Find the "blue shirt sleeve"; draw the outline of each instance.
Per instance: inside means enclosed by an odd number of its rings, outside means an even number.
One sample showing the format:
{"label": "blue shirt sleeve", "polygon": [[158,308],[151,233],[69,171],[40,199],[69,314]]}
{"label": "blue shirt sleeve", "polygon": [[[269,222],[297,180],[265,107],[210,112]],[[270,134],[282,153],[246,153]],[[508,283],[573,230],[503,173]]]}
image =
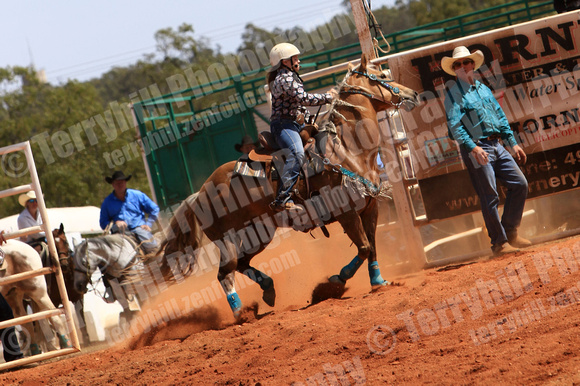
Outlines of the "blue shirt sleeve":
{"label": "blue shirt sleeve", "polygon": [[109,212],[109,204],[110,202],[109,197],[106,197],[101,206],[100,217],[99,222],[102,229],[104,230],[113,219],[110,215]]}
{"label": "blue shirt sleeve", "polygon": [[465,114],[465,110],[463,106],[463,95],[457,85],[456,85],[451,88],[447,94],[444,102],[447,119],[448,129],[450,138],[456,140],[460,145],[463,144],[470,153],[476,146],[470,134],[465,128],[465,122],[466,118]]}
{"label": "blue shirt sleeve", "polygon": [[140,192],[141,194],[141,206],[144,213],[148,214],[148,218],[144,223],[150,227],[151,227],[157,219],[159,213],[159,209],[158,205],[154,202],[144,193]]}

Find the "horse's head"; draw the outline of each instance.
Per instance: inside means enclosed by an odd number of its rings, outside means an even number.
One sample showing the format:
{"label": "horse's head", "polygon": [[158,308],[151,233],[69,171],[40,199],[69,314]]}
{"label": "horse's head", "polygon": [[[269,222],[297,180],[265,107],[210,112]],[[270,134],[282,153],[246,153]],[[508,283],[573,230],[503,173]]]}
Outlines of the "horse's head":
{"label": "horse's head", "polygon": [[88,251],[88,244],[87,240],[85,240],[77,245],[73,254],[74,270],[74,288],[78,293],[83,294],[87,292],[87,286],[90,282],[90,279],[93,271],[91,268],[89,260],[87,255]]}
{"label": "horse's head", "polygon": [[70,247],[64,231],[64,226],[61,222],[60,228],[53,230],[52,234],[54,239],[59,261],[62,269],[65,270],[72,270],[71,261],[72,251]]}
{"label": "horse's head", "polygon": [[396,108],[403,107],[408,110],[412,109],[419,104],[418,94],[416,91],[392,81],[378,66],[369,62],[363,53],[359,66],[354,67],[350,67],[346,83],[341,86],[340,93],[355,94],[364,96],[370,99],[377,112],[385,110],[393,107]]}

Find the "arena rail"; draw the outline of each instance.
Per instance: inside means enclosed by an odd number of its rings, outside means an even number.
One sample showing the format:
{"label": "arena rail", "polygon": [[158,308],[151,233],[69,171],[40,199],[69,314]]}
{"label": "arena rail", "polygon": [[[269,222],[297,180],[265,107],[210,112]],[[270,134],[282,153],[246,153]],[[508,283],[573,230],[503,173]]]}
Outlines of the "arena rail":
{"label": "arena rail", "polygon": [[[40,214],[43,222],[41,226],[27,228],[14,232],[4,234],[5,239],[14,239],[24,235],[44,231],[46,235],[48,246],[51,256],[58,256],[47,211],[30,144],[27,140],[24,142],[0,148],[0,156],[15,152],[23,152],[26,159],[28,171],[31,178],[31,183],[0,191],[0,199],[32,191],[36,194]],[[67,328],[73,347],[60,349],[0,364],[0,371],[11,368],[74,353],[80,351],[80,345],[73,316],[73,312],[70,302],[65,301],[63,308],[39,312],[5,321],[0,322],[0,329],[25,323],[45,319],[54,316],[65,316]],[[62,299],[68,299],[67,293],[61,269],[58,259],[53,259],[54,266],[50,268],[43,268],[13,275],[9,277],[0,279],[0,286],[38,276],[54,273]]]}

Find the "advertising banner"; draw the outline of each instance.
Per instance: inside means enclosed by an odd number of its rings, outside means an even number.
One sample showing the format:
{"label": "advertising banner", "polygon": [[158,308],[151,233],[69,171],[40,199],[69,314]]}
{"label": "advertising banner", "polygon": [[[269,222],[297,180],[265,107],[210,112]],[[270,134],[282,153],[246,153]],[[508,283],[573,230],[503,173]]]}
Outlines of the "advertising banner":
{"label": "advertising banner", "polygon": [[529,198],[537,197],[580,187],[580,53],[580,13],[572,12],[487,32],[394,55],[388,61],[395,80],[421,93],[422,105],[409,112],[402,112],[414,166],[429,220],[447,218],[479,210],[478,200],[461,159],[456,141],[449,139],[444,104],[446,92],[455,82],[455,78],[445,73],[441,67],[441,58],[452,56],[453,48],[464,45],[471,51],[482,50],[485,60],[478,72],[479,80],[489,87],[505,112],[516,140],[528,155],[528,163],[520,166],[529,181]]}

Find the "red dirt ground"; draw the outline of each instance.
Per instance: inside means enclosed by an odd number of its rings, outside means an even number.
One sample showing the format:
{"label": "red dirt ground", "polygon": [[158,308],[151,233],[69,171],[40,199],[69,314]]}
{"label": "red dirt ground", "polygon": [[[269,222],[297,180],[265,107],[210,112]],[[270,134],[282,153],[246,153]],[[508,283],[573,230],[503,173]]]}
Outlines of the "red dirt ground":
{"label": "red dirt ground", "polygon": [[[572,384],[580,382],[580,272],[580,236],[533,246],[514,254],[410,274],[390,274],[386,262],[380,260],[383,276],[400,284],[371,293],[365,266],[350,282],[342,299],[329,299],[314,305],[309,304],[313,289],[328,276],[336,273],[355,253],[354,247],[334,236],[329,240],[313,241],[309,235],[294,235],[254,259],[256,263],[269,262],[277,290],[277,305],[272,309],[262,302],[260,289],[253,285],[238,291],[246,306],[255,306],[244,315],[245,323],[235,324],[223,295],[211,304],[199,308],[194,313],[178,316],[141,334],[126,335],[116,330],[117,344],[99,351],[88,350],[33,368],[0,374],[0,384],[46,385],[168,385],[177,384],[210,385],[354,384],[366,382],[370,384]],[[142,314],[169,312],[185,314],[215,280],[214,271],[192,278],[163,292]],[[282,270],[273,258],[294,249],[298,261]]]}

